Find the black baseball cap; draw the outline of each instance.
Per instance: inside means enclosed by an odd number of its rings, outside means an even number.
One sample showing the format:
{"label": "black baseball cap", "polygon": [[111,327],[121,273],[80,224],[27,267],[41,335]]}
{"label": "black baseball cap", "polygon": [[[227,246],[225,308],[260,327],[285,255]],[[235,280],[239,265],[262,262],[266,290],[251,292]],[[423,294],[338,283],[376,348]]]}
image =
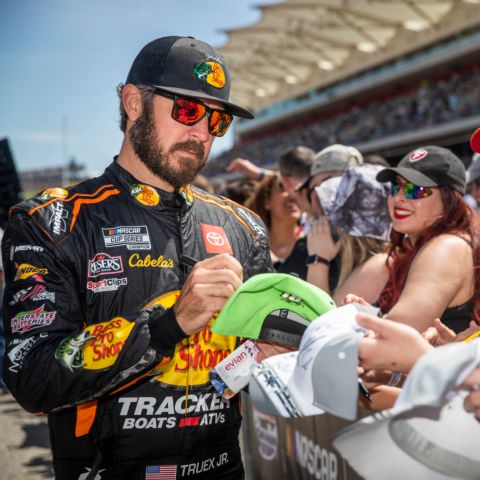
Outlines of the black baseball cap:
{"label": "black baseball cap", "polygon": [[394,180],[397,175],[418,186],[429,187],[449,186],[464,195],[466,187],[466,176],[464,164],[453,152],[448,149],[437,146],[424,146],[416,149],[407,154],[399,163],[396,168],[386,168],[378,173],[376,179],[380,182],[388,182]]}
{"label": "black baseball cap", "polygon": [[143,47],[135,59],[131,67],[125,83],[129,83],[141,86],[152,86],[158,89],[171,93],[203,100],[213,100],[222,103],[226,110],[233,115],[249,119],[254,118],[253,114],[244,108],[229,102],[230,89],[231,83],[230,76],[222,56],[206,43],[191,37],[169,36],[154,40]]}

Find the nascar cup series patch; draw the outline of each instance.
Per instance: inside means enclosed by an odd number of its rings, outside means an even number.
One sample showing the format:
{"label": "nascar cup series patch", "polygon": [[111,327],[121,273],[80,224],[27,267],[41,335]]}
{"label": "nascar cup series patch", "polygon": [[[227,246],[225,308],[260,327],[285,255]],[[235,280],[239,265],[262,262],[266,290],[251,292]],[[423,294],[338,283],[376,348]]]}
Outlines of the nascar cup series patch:
{"label": "nascar cup series patch", "polygon": [[141,184],[135,184],[131,186],[130,191],[131,195],[140,203],[147,206],[154,206],[158,205],[160,201],[160,197],[157,191],[152,187],[147,185]]}
{"label": "nascar cup series patch", "polygon": [[109,321],[89,326],[78,335],[72,338],[68,338],[62,341],[55,353],[55,358],[71,371],[75,369],[82,368],[88,370],[98,370],[111,367],[115,362],[123,348],[124,344],[135,324],[121,317],[116,317]]}

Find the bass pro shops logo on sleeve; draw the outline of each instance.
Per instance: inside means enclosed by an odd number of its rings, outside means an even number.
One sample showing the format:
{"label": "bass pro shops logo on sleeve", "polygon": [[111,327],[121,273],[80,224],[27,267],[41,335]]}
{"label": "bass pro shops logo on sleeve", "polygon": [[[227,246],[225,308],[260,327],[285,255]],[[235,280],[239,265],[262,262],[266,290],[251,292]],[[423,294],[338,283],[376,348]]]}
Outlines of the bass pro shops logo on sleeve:
{"label": "bass pro shops logo on sleeve", "polygon": [[70,371],[80,368],[88,370],[99,370],[109,368],[114,364],[123,348],[125,342],[135,324],[121,317],[116,317],[109,321],[93,325],[87,328],[80,334],[74,337],[67,338],[61,342],[55,353],[55,358],[63,364]]}

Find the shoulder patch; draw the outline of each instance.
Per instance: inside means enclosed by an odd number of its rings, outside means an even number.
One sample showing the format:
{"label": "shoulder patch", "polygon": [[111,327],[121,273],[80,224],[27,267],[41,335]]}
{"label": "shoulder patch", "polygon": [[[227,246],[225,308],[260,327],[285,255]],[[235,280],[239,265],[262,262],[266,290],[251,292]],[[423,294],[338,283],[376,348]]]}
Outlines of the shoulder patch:
{"label": "shoulder patch", "polygon": [[93,204],[102,202],[111,195],[115,195],[121,192],[112,185],[109,184],[101,186],[91,193],[83,193],[74,188],[70,190],[58,188],[48,189],[26,201],[19,204],[12,208],[11,212],[12,214],[16,211],[22,211],[28,214],[40,227],[49,238],[56,244],[61,243],[73,230],[82,206],[86,204]]}

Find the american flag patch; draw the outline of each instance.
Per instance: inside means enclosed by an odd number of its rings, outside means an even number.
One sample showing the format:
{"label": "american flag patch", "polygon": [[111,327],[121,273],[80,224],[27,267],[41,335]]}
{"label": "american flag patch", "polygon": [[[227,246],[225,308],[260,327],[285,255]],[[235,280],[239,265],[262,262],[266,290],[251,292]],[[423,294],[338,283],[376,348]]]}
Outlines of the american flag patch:
{"label": "american flag patch", "polygon": [[175,465],[158,465],[156,466],[147,466],[146,471],[145,480],[176,480],[177,466]]}

